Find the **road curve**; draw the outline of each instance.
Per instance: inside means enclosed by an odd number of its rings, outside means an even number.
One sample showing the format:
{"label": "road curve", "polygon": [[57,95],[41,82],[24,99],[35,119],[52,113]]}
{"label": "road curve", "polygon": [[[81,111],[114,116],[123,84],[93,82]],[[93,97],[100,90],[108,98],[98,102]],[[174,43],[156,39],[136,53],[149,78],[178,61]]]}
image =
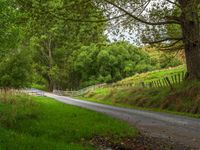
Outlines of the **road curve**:
{"label": "road curve", "polygon": [[127,122],[137,127],[143,133],[147,135],[149,135],[153,137],[166,138],[172,141],[178,142],[180,144],[187,146],[189,146],[195,149],[200,150],[200,119],[197,119],[186,117],[174,115],[162,113],[148,111],[144,111],[132,109],[116,107],[97,103],[79,100],[68,97],[55,95],[55,94],[48,93],[44,93],[45,96],[49,97],[61,102],[68,104],[77,106],[104,113]]}

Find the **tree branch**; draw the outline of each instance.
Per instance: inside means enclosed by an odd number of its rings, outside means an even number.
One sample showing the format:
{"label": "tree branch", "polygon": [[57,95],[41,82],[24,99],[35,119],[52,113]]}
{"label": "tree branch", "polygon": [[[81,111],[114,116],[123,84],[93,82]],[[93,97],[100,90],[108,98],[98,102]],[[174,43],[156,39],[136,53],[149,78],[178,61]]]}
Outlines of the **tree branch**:
{"label": "tree branch", "polygon": [[99,23],[106,22],[110,21],[123,17],[127,15],[127,14],[124,13],[124,14],[110,18],[99,20],[86,20],[80,19],[66,18],[62,16],[64,15],[55,15],[54,13],[55,16],[61,18],[66,21],[79,22],[84,22]]}
{"label": "tree branch", "polygon": [[181,38],[180,40],[176,40],[176,41],[169,45],[160,47],[161,48],[165,49],[166,48],[171,48],[181,41],[182,41]]}
{"label": "tree branch", "polygon": [[[76,19],[70,18],[66,18],[63,20],[78,22],[90,22],[97,23],[106,22],[117,19],[121,17],[123,17],[129,14],[125,13],[122,13],[124,14],[115,17],[99,20],[86,20]],[[150,0],[149,0],[145,3],[146,7],[145,5],[146,8],[150,2]],[[140,6],[134,9],[134,11],[136,11],[141,7],[143,6]],[[59,15],[56,17],[60,17],[64,15]]]}
{"label": "tree branch", "polygon": [[168,2],[174,5],[175,5],[180,8],[180,5],[175,2],[174,2],[170,0],[165,0]]}
{"label": "tree branch", "polygon": [[181,37],[178,38],[166,38],[155,41],[145,41],[144,43],[148,44],[152,44],[161,43],[167,41],[175,41],[179,40],[180,41],[184,39]]}
{"label": "tree branch", "polygon": [[180,22],[179,21],[175,21],[173,20],[172,22],[172,20],[160,22],[149,22],[139,18],[136,16],[132,14],[123,8],[114,3],[107,0],[105,0],[106,2],[112,5],[125,13],[134,19],[142,23],[150,25],[158,25],[173,24],[180,24]]}
{"label": "tree branch", "polygon": [[181,21],[180,17],[174,16],[165,16],[165,19],[172,20],[176,21],[181,22]]}
{"label": "tree branch", "polygon": [[183,45],[179,45],[179,46],[168,48],[160,48],[160,50],[165,51],[172,51],[184,49],[184,46]]}

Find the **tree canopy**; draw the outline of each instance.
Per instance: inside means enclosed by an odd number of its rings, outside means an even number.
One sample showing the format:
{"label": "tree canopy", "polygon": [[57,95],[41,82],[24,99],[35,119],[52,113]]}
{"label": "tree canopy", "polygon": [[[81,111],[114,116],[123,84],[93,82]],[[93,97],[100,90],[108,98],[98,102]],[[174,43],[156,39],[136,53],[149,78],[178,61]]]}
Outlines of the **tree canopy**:
{"label": "tree canopy", "polygon": [[185,50],[186,61],[189,75],[188,79],[195,79],[200,77],[199,69],[200,63],[199,54],[200,40],[199,16],[200,12],[198,0],[185,1],[171,0],[162,1],[152,0],[78,0],[74,1],[58,0],[41,1],[37,0],[0,0],[0,53],[1,87],[6,87],[13,88],[27,86],[31,79],[35,83],[46,85],[50,91],[56,88],[66,89],[67,88],[79,88],[94,84],[105,82],[113,82],[134,74],[156,69],[173,66],[180,64],[179,60],[173,58],[168,54],[159,55],[160,59],[153,59],[149,53],[140,47],[136,46],[127,42],[110,42],[106,34],[112,36],[112,32],[120,36],[120,30],[125,30],[125,32],[133,33],[135,40],[140,35],[142,42],[152,44],[160,49],[167,50]]}
{"label": "tree canopy", "polygon": [[200,74],[199,70],[200,62],[200,24],[200,0],[160,0],[162,1],[154,0],[96,0],[97,4],[102,8],[111,24],[127,27],[130,32],[140,33],[142,37],[142,41],[145,43],[154,44],[159,44],[160,48],[165,50],[178,49],[184,49],[185,53],[188,73],[188,79],[200,79]]}
{"label": "tree canopy", "polygon": [[73,53],[67,61],[68,70],[70,70],[68,80],[68,86],[73,88],[78,87],[85,87],[96,84],[101,83],[111,83],[120,80],[124,78],[135,74],[154,70],[164,68],[176,66],[180,65],[181,63],[177,58],[173,58],[168,53],[167,55],[163,53],[159,54],[155,54],[155,57],[149,54],[156,53],[156,50],[149,51],[132,45],[127,42],[116,42],[111,44],[104,44],[102,45],[92,44],[89,46],[84,46],[79,49]]}
{"label": "tree canopy", "polygon": [[23,33],[22,26],[19,25],[20,15],[20,14],[16,8],[12,1],[6,0],[0,0],[0,53],[0,88],[19,88],[27,86],[27,84],[31,82],[31,59],[29,56],[29,52],[26,51],[23,46],[20,46],[23,39]]}
{"label": "tree canopy", "polygon": [[[48,83],[49,90],[60,87],[60,84],[67,84],[63,78],[67,78],[66,75],[65,62],[73,51],[77,50],[83,45],[88,45],[91,43],[98,43],[104,40],[103,32],[104,30],[104,22],[100,25],[83,22],[70,21],[64,17],[66,15],[73,18],[75,16],[83,18],[87,18],[88,10],[93,11],[99,11],[95,8],[94,8],[92,3],[82,3],[85,1],[68,2],[67,4],[66,2],[55,4],[50,3],[55,1],[48,2],[44,2],[38,3],[36,7],[31,9],[42,12],[44,11],[47,13],[36,13],[29,10],[31,14],[36,15],[37,19],[36,20],[30,19],[31,24],[37,24],[38,26],[31,26],[30,30],[34,30],[35,35],[31,36],[31,48],[34,52],[34,59],[37,65],[35,65],[35,70],[45,78]],[[62,17],[56,17],[61,14]]]}

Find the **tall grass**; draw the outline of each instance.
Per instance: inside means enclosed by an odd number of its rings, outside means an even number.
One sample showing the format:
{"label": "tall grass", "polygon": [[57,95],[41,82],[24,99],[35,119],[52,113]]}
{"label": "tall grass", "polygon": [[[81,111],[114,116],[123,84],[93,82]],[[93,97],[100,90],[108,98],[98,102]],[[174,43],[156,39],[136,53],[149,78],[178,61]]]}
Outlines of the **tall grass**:
{"label": "tall grass", "polygon": [[116,83],[123,84],[128,83],[130,84],[136,82],[150,82],[158,79],[162,79],[163,77],[172,75],[186,70],[186,69],[185,65],[181,65],[181,66],[165,69],[153,71],[139,74],[137,74],[131,77],[126,78]]}
{"label": "tall grass", "polygon": [[[186,81],[178,85],[174,86],[173,90],[168,87],[162,88],[149,88],[136,87],[114,88],[107,88],[97,89],[93,91],[91,91],[83,95],[83,99],[90,100],[102,103],[114,105],[119,105],[131,107],[137,107],[150,109],[157,110],[161,110],[178,112],[187,113],[186,115],[197,117],[200,117],[200,81],[195,80],[197,81],[190,81],[186,82]],[[193,114],[198,114],[196,115],[191,115]]]}
{"label": "tall grass", "polygon": [[[91,111],[57,102],[52,99],[44,97],[32,97],[28,95],[20,93],[19,91],[7,91],[6,94],[3,90],[0,94],[0,150],[18,150],[16,149],[23,150],[53,150],[57,149],[62,150],[88,150],[97,149],[91,146],[90,140],[96,136],[107,137],[111,137],[114,139],[118,139],[129,136],[128,137],[137,135],[137,130],[131,127],[127,124],[96,112]],[[6,100],[4,99],[6,96]]]}
{"label": "tall grass", "polygon": [[27,95],[18,90],[0,90],[0,124],[5,127],[8,128],[14,127],[17,121],[24,119],[37,117],[39,114],[39,110],[37,110],[37,104],[33,102],[33,101],[30,96]]}

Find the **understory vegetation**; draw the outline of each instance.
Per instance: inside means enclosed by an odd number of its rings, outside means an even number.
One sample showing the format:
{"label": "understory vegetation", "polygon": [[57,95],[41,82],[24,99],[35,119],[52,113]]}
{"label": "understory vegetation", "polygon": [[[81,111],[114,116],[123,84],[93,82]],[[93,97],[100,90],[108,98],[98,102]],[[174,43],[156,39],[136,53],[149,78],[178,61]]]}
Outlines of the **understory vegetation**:
{"label": "understory vegetation", "polygon": [[[134,136],[138,134],[137,130],[124,123],[98,113],[80,108],[59,103],[45,97],[31,97],[19,92],[21,89],[34,88],[50,92],[67,93],[76,93],[96,85],[112,85],[108,87],[100,88],[85,93],[81,98],[107,104],[131,107],[139,107],[143,109],[162,110],[188,113],[200,117],[200,0],[84,0],[0,0],[0,150],[28,150],[43,149],[47,150],[76,149],[95,149],[91,142],[95,136],[117,140],[124,137]],[[183,73],[170,79],[165,76],[179,73]],[[153,81],[164,77],[163,82]],[[146,144],[141,138],[141,146]],[[19,90],[18,92],[9,89]],[[165,87],[168,83],[169,87]]]}
{"label": "understory vegetation", "polygon": [[181,66],[167,68],[165,69],[159,69],[152,71],[144,72],[146,73],[137,74],[133,76],[125,78],[115,83],[120,84],[130,84],[136,82],[149,82],[161,79],[168,76],[169,77],[173,75],[176,75],[177,73],[186,72],[186,68],[185,65],[179,65]]}
{"label": "understory vegetation", "polygon": [[[195,114],[197,115],[190,115],[193,116],[200,117],[200,83],[198,80],[190,82],[185,81],[179,84],[173,85],[173,89],[169,87],[160,87],[158,88],[154,87],[150,88],[140,87],[134,86],[136,87],[119,87],[99,88],[90,91],[83,95],[82,96],[83,99],[88,100],[114,105],[124,106],[131,107],[139,107],[143,109],[157,110],[161,110],[172,111],[176,112],[189,113],[186,115]],[[177,71],[184,70],[184,66],[178,67],[170,69],[166,69],[158,71],[149,72],[136,75],[132,77],[127,78],[118,82],[124,83],[129,82],[134,82],[134,80],[150,80],[162,78],[163,76],[172,74]]]}
{"label": "understory vegetation", "polygon": [[[98,20],[106,20],[106,12],[103,8],[98,6],[94,1],[85,2],[85,0],[73,1],[66,2],[61,0],[57,1],[53,0],[48,1],[22,0],[0,0],[0,11],[1,15],[0,40],[1,44],[0,49],[0,88],[17,88],[32,87],[50,91],[57,89],[64,90],[68,89],[77,90],[92,85],[102,83],[112,83],[133,75],[149,71],[178,66],[185,63],[184,58],[185,55],[181,47],[179,53],[172,51],[160,51],[162,48],[157,45],[141,45],[141,42],[130,43],[122,38],[115,40],[110,39],[106,33],[111,25],[105,21],[94,23]],[[103,2],[101,6],[107,6]],[[169,37],[173,36],[169,31]],[[166,31],[173,27],[166,28]],[[74,20],[68,18],[78,18]],[[171,43],[166,42],[166,46]],[[93,20],[91,23],[89,20]]]}
{"label": "understory vegetation", "polygon": [[57,149],[62,150],[68,150],[97,149],[92,145],[91,140],[96,136],[107,138],[108,137],[117,140],[121,138],[128,137],[135,137],[138,133],[137,129],[130,127],[125,123],[123,123],[112,118],[98,113],[73,106],[71,106],[57,102],[52,99],[43,97],[33,97],[20,93],[13,92],[9,91],[9,95],[7,92],[6,94],[2,92],[0,95],[0,149],[3,150],[7,149],[8,150],[20,149],[21,150],[45,150],[43,149],[53,150]]}
{"label": "understory vegetation", "polygon": [[[165,110],[167,111],[187,113],[189,114],[184,114],[189,116],[200,117],[200,98],[199,100],[200,95],[199,92],[200,82],[192,84],[184,83],[182,85],[178,86],[172,90],[169,88],[157,88],[147,89],[134,87],[116,88],[107,88],[97,89],[93,91],[91,91],[87,93],[81,97],[83,100],[88,100],[107,104],[127,107],[131,107],[135,108],[138,107],[138,109],[144,109],[146,108],[150,110],[160,111]],[[191,115],[193,114],[198,114],[196,115]]]}
{"label": "understory vegetation", "polygon": [[81,88],[101,83],[112,83],[120,80],[126,77],[141,73],[155,70],[165,68],[173,67],[178,66],[182,64],[180,57],[174,57],[174,53],[166,53],[160,52],[156,49],[145,48],[143,49],[135,46],[126,42],[117,42],[110,44],[106,44],[103,46],[99,46],[94,44],[90,46],[84,46],[79,50],[74,52],[69,62],[76,62],[72,65],[73,75],[68,84],[70,83],[76,88]]}

